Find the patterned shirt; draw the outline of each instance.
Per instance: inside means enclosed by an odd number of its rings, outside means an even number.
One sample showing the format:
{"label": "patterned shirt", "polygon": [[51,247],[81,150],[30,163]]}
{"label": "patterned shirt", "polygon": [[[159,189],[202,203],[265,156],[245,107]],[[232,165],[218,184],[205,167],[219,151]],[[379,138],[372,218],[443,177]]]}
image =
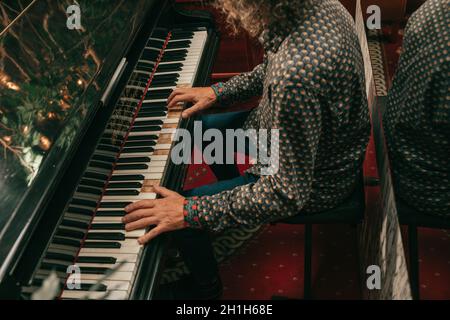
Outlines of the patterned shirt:
{"label": "patterned shirt", "polygon": [[384,118],[384,124],[392,165],[396,195],[408,204],[424,213],[450,217],[450,83],[449,28],[450,19],[449,0],[429,0],[411,17],[406,28],[402,54],[397,72],[388,99],[388,105]]}
{"label": "patterned shirt", "polygon": [[226,105],[258,95],[262,96],[259,106],[252,111],[244,127],[258,129],[279,129],[279,151],[278,172],[272,175],[261,175],[262,164],[257,164],[248,171],[261,177],[256,182],[214,195],[186,199],[185,204],[185,222],[192,227],[201,227],[216,231],[241,224],[257,225],[299,214],[312,214],[335,207],[351,194],[359,178],[364,155],[370,133],[370,125],[366,95],[362,54],[351,16],[337,0],[306,0],[292,7],[291,18],[270,26],[260,37],[266,51],[264,61],[251,72],[239,75],[222,84],[215,86],[219,101]]}

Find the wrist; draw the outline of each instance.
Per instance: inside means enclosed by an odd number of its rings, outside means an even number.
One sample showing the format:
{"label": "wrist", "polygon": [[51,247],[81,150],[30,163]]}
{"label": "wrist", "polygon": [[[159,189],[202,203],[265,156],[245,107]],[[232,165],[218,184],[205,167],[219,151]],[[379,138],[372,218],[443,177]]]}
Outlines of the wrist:
{"label": "wrist", "polygon": [[224,91],[224,84],[223,82],[219,82],[212,85],[211,86],[211,87],[215,94],[216,98],[216,102],[221,103],[225,100]]}
{"label": "wrist", "polygon": [[196,228],[202,228],[199,217],[198,202],[198,197],[194,197],[190,198],[186,198],[184,201],[183,208],[184,221],[184,225],[185,227]]}

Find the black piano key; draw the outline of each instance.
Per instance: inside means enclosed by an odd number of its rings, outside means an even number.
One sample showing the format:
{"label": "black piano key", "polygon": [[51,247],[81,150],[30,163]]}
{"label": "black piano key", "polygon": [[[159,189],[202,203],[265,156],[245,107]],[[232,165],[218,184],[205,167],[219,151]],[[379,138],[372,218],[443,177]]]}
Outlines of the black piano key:
{"label": "black piano key", "polygon": [[71,204],[76,205],[84,206],[89,207],[91,207],[95,208],[97,206],[97,202],[89,200],[81,199],[77,198],[73,198],[71,202]]}
{"label": "black piano key", "polygon": [[177,85],[176,81],[161,81],[157,82],[152,82],[151,86],[152,88],[161,87],[172,87]]}
{"label": "black piano key", "polygon": [[139,71],[148,72],[148,74],[146,73],[141,73],[139,74],[144,75],[148,77],[149,78],[151,73],[153,72],[154,68],[154,64],[149,64],[141,62],[139,62],[136,67],[136,70]]}
{"label": "black piano key", "polygon": [[161,130],[161,126],[160,126],[154,125],[156,126],[134,126],[131,130],[131,132],[139,132],[154,131],[156,132]]}
{"label": "black piano key", "polygon": [[93,179],[104,181],[107,181],[108,177],[107,175],[87,171],[86,173],[85,171],[84,177],[88,178]]}
{"label": "black piano key", "polygon": [[171,31],[171,35],[170,39],[172,40],[191,39],[194,37],[194,32],[185,30],[183,29],[175,29]]}
{"label": "black piano key", "polygon": [[[147,92],[145,99],[150,100],[166,100],[168,99],[170,94],[164,93],[166,92],[162,92],[158,93],[155,89],[154,91],[151,91]],[[142,110],[142,107],[141,108]]]}
{"label": "black piano key", "polygon": [[77,240],[69,239],[59,237],[55,237],[52,239],[52,243],[57,245],[61,245],[78,248],[81,246],[81,241]]}
{"label": "black piano key", "polygon": [[150,39],[147,43],[146,45],[147,47],[151,47],[161,49],[163,48],[164,42],[156,40],[154,40]]}
{"label": "black piano key", "polygon": [[145,126],[143,127],[154,126],[162,126],[163,124],[163,120],[147,120],[145,121],[139,121],[134,123],[134,127],[140,127]]}
{"label": "black piano key", "polygon": [[150,153],[154,151],[154,148],[150,147],[132,147],[130,148],[124,148],[122,151],[123,154],[138,153]]}
{"label": "black piano key", "polygon": [[66,265],[62,264],[54,263],[43,262],[40,267],[41,269],[46,270],[59,272],[66,273],[68,268],[69,264]]}
{"label": "black piano key", "polygon": [[[68,289],[68,284],[65,285],[65,290],[69,290],[74,291],[78,290],[83,291],[92,291],[93,287],[94,289],[94,284],[82,283],[81,282],[79,289],[76,288]],[[106,285],[102,284],[97,284],[96,283],[94,292],[106,292],[108,287]]]}
{"label": "black piano key", "polygon": [[118,153],[120,151],[120,147],[109,145],[99,145],[97,148],[97,150],[99,150],[111,152]]}
{"label": "black piano key", "polygon": [[158,138],[158,136],[156,135],[147,135],[143,136],[132,136],[128,137],[127,142],[130,141],[138,141],[157,140]]}
{"label": "black piano key", "polygon": [[[151,107],[145,106],[143,105],[141,109],[139,111],[140,113],[149,112],[158,112],[166,114],[168,112],[168,108],[167,106],[161,107]],[[139,121],[139,116],[138,119]]]}
{"label": "black piano key", "polygon": [[134,196],[139,195],[140,192],[137,190],[107,190],[105,193],[106,196],[121,196],[119,195],[126,196]]}
{"label": "black piano key", "polygon": [[[77,189],[77,192],[91,194],[96,195],[100,195],[102,194],[101,190],[88,187],[79,186]],[[112,166],[111,167],[112,169]]]}
{"label": "black piano key", "polygon": [[110,163],[114,163],[116,159],[115,157],[103,155],[102,155],[97,154],[93,155],[92,159],[96,161],[100,161]]}
{"label": "black piano key", "polygon": [[86,267],[82,266],[81,268],[80,266],[80,270],[82,274],[104,274],[110,270],[110,268],[96,267]]}
{"label": "black piano key", "polygon": [[[125,144],[125,148],[138,147],[148,147],[155,146],[156,144],[155,140],[148,140],[146,141],[131,141]],[[127,160],[126,162],[128,163],[130,162],[130,158],[126,158],[122,160]],[[146,161],[141,161],[143,162],[148,162]],[[139,162],[141,162],[140,161],[136,161]],[[120,162],[123,163],[125,163],[124,162]]]}
{"label": "black piano key", "polygon": [[155,75],[153,79],[152,80],[152,85],[154,82],[167,81],[174,81],[178,80],[179,76],[180,75],[176,73],[172,73],[170,74],[165,74]]}
{"label": "black piano key", "polygon": [[154,111],[156,112],[150,112],[144,109],[145,110],[141,110],[138,114],[138,118],[151,117],[164,117],[166,116],[166,112]]}
{"label": "black piano key", "polygon": [[168,62],[181,61],[185,61],[187,55],[185,54],[166,54],[162,57],[161,62]]}
{"label": "black piano key", "polygon": [[83,239],[85,235],[85,233],[80,231],[77,231],[69,229],[62,228],[58,228],[56,235],[61,237],[65,237],[77,239]]}
{"label": "black piano key", "polygon": [[160,90],[156,90],[148,91],[146,95],[146,99],[155,99],[153,100],[167,99],[171,93],[173,91],[170,89],[162,89]]}
{"label": "black piano key", "polygon": [[52,252],[48,252],[45,257],[46,259],[55,260],[65,261],[70,262],[74,262],[75,260],[75,256],[67,254],[57,253]]}
{"label": "black piano key", "polygon": [[125,235],[124,233],[116,232],[89,232],[87,236],[87,239],[90,240],[106,240],[121,241],[125,240]]}
{"label": "black piano key", "polygon": [[91,225],[91,230],[125,230],[125,224],[121,223],[95,223]]}
{"label": "black piano key", "polygon": [[142,183],[136,182],[116,182],[114,183],[109,183],[108,185],[108,189],[126,188],[140,188],[142,187]]}
{"label": "black piano key", "polygon": [[105,201],[100,204],[100,208],[124,208],[133,202],[111,202]]}
{"label": "black piano key", "polygon": [[72,220],[68,219],[64,219],[61,223],[61,225],[68,227],[70,227],[82,229],[86,230],[89,228],[89,224],[82,222]]}
{"label": "black piano key", "polygon": [[[137,163],[147,163],[151,162],[151,159],[148,157],[132,157],[128,158],[123,158],[118,160],[118,164],[122,164]],[[149,143],[147,142],[146,142],[144,143]]]}
{"label": "black piano key", "polygon": [[[110,139],[102,139],[101,138],[100,143],[105,145],[112,146],[120,147],[122,144],[123,140],[116,140],[114,141]],[[109,156],[100,155],[103,157],[107,157]],[[94,157],[91,158],[94,160],[98,160],[99,159],[94,159]],[[112,158],[111,156],[110,158]]]}
{"label": "black piano key", "polygon": [[166,49],[177,49],[188,48],[190,47],[192,42],[190,40],[187,40],[183,41],[169,41],[168,45],[167,43]]}
{"label": "black piano key", "polygon": [[183,63],[178,63],[172,63],[162,64],[158,66],[157,71],[158,72],[173,72],[182,71]]}
{"label": "black piano key", "polygon": [[96,161],[92,161],[89,163],[89,167],[103,169],[107,170],[111,170],[112,168],[112,164],[108,163],[105,163]]}
{"label": "black piano key", "polygon": [[67,211],[68,213],[79,214],[79,215],[92,216],[93,214],[93,210],[88,209],[84,208],[80,208],[71,206],[70,205]]}
{"label": "black piano key", "polygon": [[145,178],[145,176],[141,175],[115,175],[113,176],[112,176],[110,181],[112,182],[117,181],[143,181]]}
{"label": "black piano key", "polygon": [[93,256],[79,256],[77,260],[78,263],[85,263],[104,264],[115,264],[117,261],[117,259],[113,257],[109,257]]}
{"label": "black piano key", "polygon": [[[158,58],[160,52],[155,50],[145,49],[142,54],[140,58],[140,61],[144,60],[147,61],[156,61]],[[137,68],[137,70],[142,70],[142,65],[144,65],[145,64],[141,62],[140,66],[138,63]],[[153,68],[153,65],[152,64],[148,64],[151,65]]]}
{"label": "black piano key", "polygon": [[103,211],[98,211],[96,214],[97,217],[121,217],[127,214],[126,213],[124,210],[105,210]]}
{"label": "black piano key", "polygon": [[130,170],[143,170],[148,169],[148,165],[146,164],[120,164],[115,167],[115,171]]}
{"label": "black piano key", "polygon": [[164,28],[156,28],[152,33],[151,38],[156,38],[164,40],[167,38],[169,32],[170,31]]}
{"label": "black piano key", "polygon": [[94,180],[88,179],[83,178],[80,182],[80,185],[94,187],[103,188],[105,184],[106,183]]}
{"label": "black piano key", "polygon": [[112,241],[85,241],[83,245],[84,248],[106,249],[119,249],[121,248],[121,244],[120,242]]}
{"label": "black piano key", "polygon": [[162,109],[166,109],[167,107],[167,103],[163,102],[144,102],[141,107],[142,110],[142,108],[151,109],[158,109],[158,110]]}

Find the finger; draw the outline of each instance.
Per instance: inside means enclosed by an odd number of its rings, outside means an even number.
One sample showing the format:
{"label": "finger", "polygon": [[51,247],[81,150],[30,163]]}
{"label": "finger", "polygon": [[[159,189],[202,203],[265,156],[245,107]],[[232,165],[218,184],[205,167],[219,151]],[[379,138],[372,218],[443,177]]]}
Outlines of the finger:
{"label": "finger", "polygon": [[164,187],[154,185],[153,188],[154,192],[162,196],[163,197],[167,197],[173,195],[178,195],[177,193],[168,189]]}
{"label": "finger", "polygon": [[124,223],[128,223],[141,219],[151,216],[152,214],[150,210],[153,210],[150,208],[145,208],[143,209],[139,209],[129,213],[130,214],[126,214],[122,219],[123,224]]}
{"label": "finger", "polygon": [[138,239],[138,243],[142,245],[146,244],[147,243],[159,235],[164,232],[164,228],[160,226],[158,226],[152,229],[144,235],[139,238]]}
{"label": "finger", "polygon": [[186,119],[196,114],[205,109],[206,109],[207,105],[205,102],[202,101],[195,104],[195,105],[183,111],[182,116],[182,118]]}
{"label": "finger", "polygon": [[187,93],[187,89],[175,89],[175,91],[174,89],[170,95],[169,95],[168,99],[168,103],[170,103],[170,102],[175,96]]}
{"label": "finger", "polygon": [[151,225],[155,225],[158,224],[158,219],[154,217],[148,217],[129,223],[128,222],[125,226],[125,230],[127,231],[131,231],[145,228]]}
{"label": "finger", "polygon": [[168,105],[169,108],[171,108],[175,107],[178,103],[185,102],[193,102],[193,101],[195,97],[193,94],[181,94],[183,95],[178,95],[174,97],[170,103]]}
{"label": "finger", "polygon": [[131,212],[138,209],[145,208],[153,208],[155,204],[154,200],[143,200],[136,202],[128,205],[128,206],[125,207],[125,212]]}

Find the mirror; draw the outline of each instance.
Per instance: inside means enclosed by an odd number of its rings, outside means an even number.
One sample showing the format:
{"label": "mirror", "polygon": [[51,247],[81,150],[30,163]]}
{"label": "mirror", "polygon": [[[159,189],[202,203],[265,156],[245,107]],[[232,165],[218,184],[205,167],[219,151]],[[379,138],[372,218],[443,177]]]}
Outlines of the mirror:
{"label": "mirror", "polygon": [[408,1],[405,18],[386,26],[382,30],[384,38],[383,46],[387,70],[387,83],[390,88],[383,110],[383,126],[389,157],[399,221],[403,228],[403,238],[408,258],[409,276],[413,298],[434,299],[449,299],[450,290],[447,284],[450,282],[450,129],[449,31],[449,0],[429,0],[427,1]]}

